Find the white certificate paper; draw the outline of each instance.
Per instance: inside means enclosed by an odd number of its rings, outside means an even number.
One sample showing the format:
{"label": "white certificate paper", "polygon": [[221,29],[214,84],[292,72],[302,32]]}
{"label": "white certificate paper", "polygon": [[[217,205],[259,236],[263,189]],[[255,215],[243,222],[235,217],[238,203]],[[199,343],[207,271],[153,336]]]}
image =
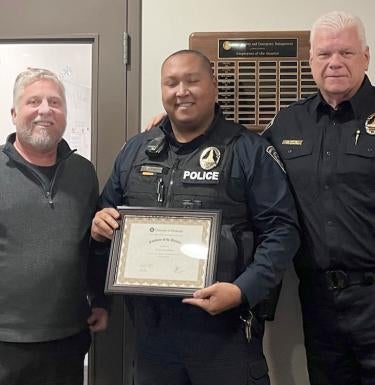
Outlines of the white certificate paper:
{"label": "white certificate paper", "polygon": [[119,261],[115,282],[115,285],[129,284],[134,285],[190,287],[204,286],[206,272],[211,221],[204,218],[193,217],[189,218],[173,217],[146,217],[127,215],[123,230]]}

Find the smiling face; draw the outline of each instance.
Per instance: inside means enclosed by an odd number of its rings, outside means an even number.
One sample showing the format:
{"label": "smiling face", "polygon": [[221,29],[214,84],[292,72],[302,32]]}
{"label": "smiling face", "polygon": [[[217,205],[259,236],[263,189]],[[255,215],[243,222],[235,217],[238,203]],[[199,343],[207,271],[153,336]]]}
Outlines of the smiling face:
{"label": "smiling face", "polygon": [[163,104],[171,122],[174,133],[178,141],[189,141],[203,133],[208,128],[212,121],[214,116],[215,104],[217,92],[216,83],[212,74],[209,64],[205,62],[203,58],[193,52],[183,52],[171,56],[163,63],[161,74],[161,82],[162,98]]}
{"label": "smiling face", "polygon": [[50,151],[56,148],[63,135],[66,125],[66,103],[62,91],[54,81],[46,79],[41,79],[27,85],[20,93],[11,112],[13,124],[16,126],[16,133],[17,139],[21,144],[42,152]]}
{"label": "smiling face", "polygon": [[363,81],[369,62],[369,51],[367,46],[364,50],[357,30],[354,26],[348,26],[337,31],[325,28],[318,29],[315,33],[311,46],[310,57],[310,64],[313,77],[325,100],[334,108],[340,103],[353,97],[360,87]]}

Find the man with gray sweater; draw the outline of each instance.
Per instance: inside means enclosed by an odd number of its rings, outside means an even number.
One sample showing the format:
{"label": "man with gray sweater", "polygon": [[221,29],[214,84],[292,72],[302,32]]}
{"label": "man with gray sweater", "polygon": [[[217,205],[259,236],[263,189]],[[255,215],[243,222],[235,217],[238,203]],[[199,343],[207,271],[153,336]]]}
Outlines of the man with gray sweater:
{"label": "man with gray sweater", "polygon": [[[91,302],[91,311],[88,299],[89,231],[98,196],[98,183],[94,168],[90,162],[72,151],[62,137],[65,129],[67,112],[64,86],[53,72],[41,69],[28,69],[18,75],[14,86],[12,116],[16,131],[8,137],[5,145],[0,147],[0,359],[0,385],[81,385],[83,381],[83,361],[90,344],[90,328],[93,332],[105,330],[107,322],[107,311],[93,298]],[[100,299],[100,290],[98,286],[96,299]]]}

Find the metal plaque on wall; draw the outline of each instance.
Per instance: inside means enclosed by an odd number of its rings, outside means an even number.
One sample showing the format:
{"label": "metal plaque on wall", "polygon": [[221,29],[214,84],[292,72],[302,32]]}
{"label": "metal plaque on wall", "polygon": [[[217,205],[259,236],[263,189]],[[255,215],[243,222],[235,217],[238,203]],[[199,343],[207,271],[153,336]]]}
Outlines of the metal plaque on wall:
{"label": "metal plaque on wall", "polygon": [[269,32],[198,32],[190,34],[189,47],[202,52],[210,59],[218,85],[218,101],[227,119],[235,121],[254,131],[261,131],[272,119],[279,110],[298,100],[306,97],[316,92],[316,86],[311,74],[309,63],[309,31],[279,31]]}

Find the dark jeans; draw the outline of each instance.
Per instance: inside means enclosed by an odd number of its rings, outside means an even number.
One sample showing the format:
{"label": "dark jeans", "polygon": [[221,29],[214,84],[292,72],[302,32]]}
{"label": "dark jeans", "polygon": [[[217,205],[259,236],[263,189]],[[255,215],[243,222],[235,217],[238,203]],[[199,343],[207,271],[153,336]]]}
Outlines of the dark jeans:
{"label": "dark jeans", "polygon": [[250,343],[246,341],[243,324],[238,315],[231,312],[225,312],[221,315],[212,316],[197,308],[187,305],[181,305],[174,303],[167,303],[163,306],[154,306],[154,312],[150,311],[151,307],[146,303],[137,309],[136,324],[136,360],[135,385],[269,385],[268,370],[262,350],[262,340],[264,329],[264,323],[254,319],[252,326],[252,338]]}
{"label": "dark jeans", "polygon": [[64,339],[45,342],[35,343],[24,343],[0,342],[0,385],[83,385],[83,376],[84,358],[90,346],[91,341],[90,332],[86,330],[78,334]]}
{"label": "dark jeans", "polygon": [[308,282],[303,282],[300,286],[300,296],[302,308],[306,349],[309,375],[311,385],[373,385],[375,381],[375,285],[365,286],[354,285],[343,289],[328,290],[324,282],[318,279]]}

